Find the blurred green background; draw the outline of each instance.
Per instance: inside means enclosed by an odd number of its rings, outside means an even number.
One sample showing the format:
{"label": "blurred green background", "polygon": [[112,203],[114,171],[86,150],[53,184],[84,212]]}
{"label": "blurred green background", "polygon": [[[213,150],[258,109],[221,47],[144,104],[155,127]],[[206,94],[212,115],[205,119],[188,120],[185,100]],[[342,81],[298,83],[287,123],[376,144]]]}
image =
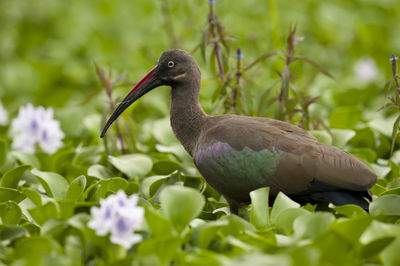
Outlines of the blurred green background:
{"label": "blurred green background", "polygon": [[[13,117],[21,105],[31,102],[35,105],[52,106],[56,108],[56,117],[62,121],[63,130],[71,135],[79,135],[81,122],[86,115],[103,112],[107,105],[104,92],[99,94],[87,104],[81,103],[101,87],[94,70],[94,61],[107,70],[112,69],[114,76],[123,72],[127,73],[126,81],[134,82],[140,79],[155,63],[162,52],[174,46],[191,51],[200,43],[201,33],[207,23],[208,1],[204,0],[179,1],[175,0],[159,1],[137,0],[133,1],[73,0],[65,1],[43,0],[32,1],[14,0],[2,0],[0,5],[0,99]],[[375,112],[383,103],[383,84],[391,76],[389,58],[391,54],[399,52],[400,35],[398,31],[400,4],[399,0],[346,0],[324,1],[311,0],[299,1],[292,0],[282,1],[272,0],[226,1],[221,0],[216,2],[216,13],[229,34],[237,37],[231,47],[241,47],[246,65],[265,52],[285,49],[285,43],[290,23],[298,23],[298,35],[306,38],[297,48],[299,54],[311,57],[336,77],[335,82],[320,74],[310,83],[310,77],[318,73],[310,66],[297,63],[293,64],[300,86],[308,87],[311,95],[322,95],[322,99],[312,108],[327,121],[332,110],[341,106],[355,106],[362,111],[361,117],[368,120],[381,116]],[[269,59],[248,72],[252,82],[243,86],[256,97],[279,78],[275,71],[282,68],[282,62]],[[155,117],[168,116],[168,90],[160,89],[152,92],[142,100],[144,107],[138,110]],[[201,60],[200,50],[193,54],[198,61],[203,72],[203,87],[200,99],[207,112],[214,109],[210,99],[215,86],[208,65]],[[376,67],[373,80],[363,81],[355,69],[359,60],[370,60]],[[126,87],[117,90],[114,95],[121,97],[130,89]],[[166,106],[160,106],[160,102],[164,102]]]}

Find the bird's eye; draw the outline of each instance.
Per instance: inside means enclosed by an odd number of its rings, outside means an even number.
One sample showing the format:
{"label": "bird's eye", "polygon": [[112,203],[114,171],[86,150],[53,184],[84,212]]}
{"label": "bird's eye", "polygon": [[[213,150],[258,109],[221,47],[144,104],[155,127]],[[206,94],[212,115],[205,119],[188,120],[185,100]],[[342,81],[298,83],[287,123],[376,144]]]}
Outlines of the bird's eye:
{"label": "bird's eye", "polygon": [[169,61],[168,63],[168,67],[172,68],[173,66],[174,68],[175,63],[173,61]]}

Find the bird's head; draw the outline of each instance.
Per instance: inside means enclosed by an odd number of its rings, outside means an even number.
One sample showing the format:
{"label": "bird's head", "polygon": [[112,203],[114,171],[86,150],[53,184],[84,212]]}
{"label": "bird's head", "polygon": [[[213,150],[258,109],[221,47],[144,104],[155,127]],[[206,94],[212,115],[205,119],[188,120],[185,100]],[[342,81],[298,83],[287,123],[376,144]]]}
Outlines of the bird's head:
{"label": "bird's head", "polygon": [[103,137],[110,126],[124,110],[138,99],[148,92],[157,87],[164,85],[175,87],[179,84],[187,82],[196,75],[200,75],[200,71],[196,62],[187,52],[177,49],[172,49],[164,52],[153,69],[141,79],[116,108],[106,123],[101,133],[101,137]]}

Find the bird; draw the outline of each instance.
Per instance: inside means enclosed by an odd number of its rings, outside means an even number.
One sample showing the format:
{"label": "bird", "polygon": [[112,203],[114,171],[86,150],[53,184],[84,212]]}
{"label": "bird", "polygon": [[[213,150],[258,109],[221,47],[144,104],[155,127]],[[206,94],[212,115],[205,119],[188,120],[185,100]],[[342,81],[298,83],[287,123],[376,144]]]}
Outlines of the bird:
{"label": "bird", "polygon": [[201,71],[195,59],[186,51],[178,49],[171,49],[164,52],[153,69],[139,81],[115,109],[104,126],[100,136],[103,137],[110,126],[125,109],[145,94],[155,88],[163,85],[171,87],[170,122],[175,135],[192,158],[197,169],[207,182],[226,199],[232,214],[238,214],[239,208],[250,203],[250,192],[258,188],[269,187],[272,201],[280,191],[299,204],[327,204],[332,203],[337,206],[349,204],[357,205],[368,211],[369,202],[373,199],[369,190],[376,182],[377,176],[366,165],[354,156],[334,146],[322,143],[305,130],[286,122],[264,117],[254,117],[231,114],[217,115],[209,115],[204,112],[199,102],[199,95],[201,84]]}

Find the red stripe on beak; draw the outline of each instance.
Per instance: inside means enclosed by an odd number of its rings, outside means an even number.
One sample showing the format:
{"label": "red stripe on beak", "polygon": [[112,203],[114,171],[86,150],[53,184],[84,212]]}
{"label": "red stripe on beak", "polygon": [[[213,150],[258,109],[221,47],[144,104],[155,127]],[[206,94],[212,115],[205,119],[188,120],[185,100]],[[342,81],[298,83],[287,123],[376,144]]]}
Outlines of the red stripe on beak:
{"label": "red stripe on beak", "polygon": [[155,67],[140,80],[135,86],[128,94],[126,97],[130,96],[130,95],[143,85],[147,80],[153,76],[153,72],[154,73],[157,66]]}

